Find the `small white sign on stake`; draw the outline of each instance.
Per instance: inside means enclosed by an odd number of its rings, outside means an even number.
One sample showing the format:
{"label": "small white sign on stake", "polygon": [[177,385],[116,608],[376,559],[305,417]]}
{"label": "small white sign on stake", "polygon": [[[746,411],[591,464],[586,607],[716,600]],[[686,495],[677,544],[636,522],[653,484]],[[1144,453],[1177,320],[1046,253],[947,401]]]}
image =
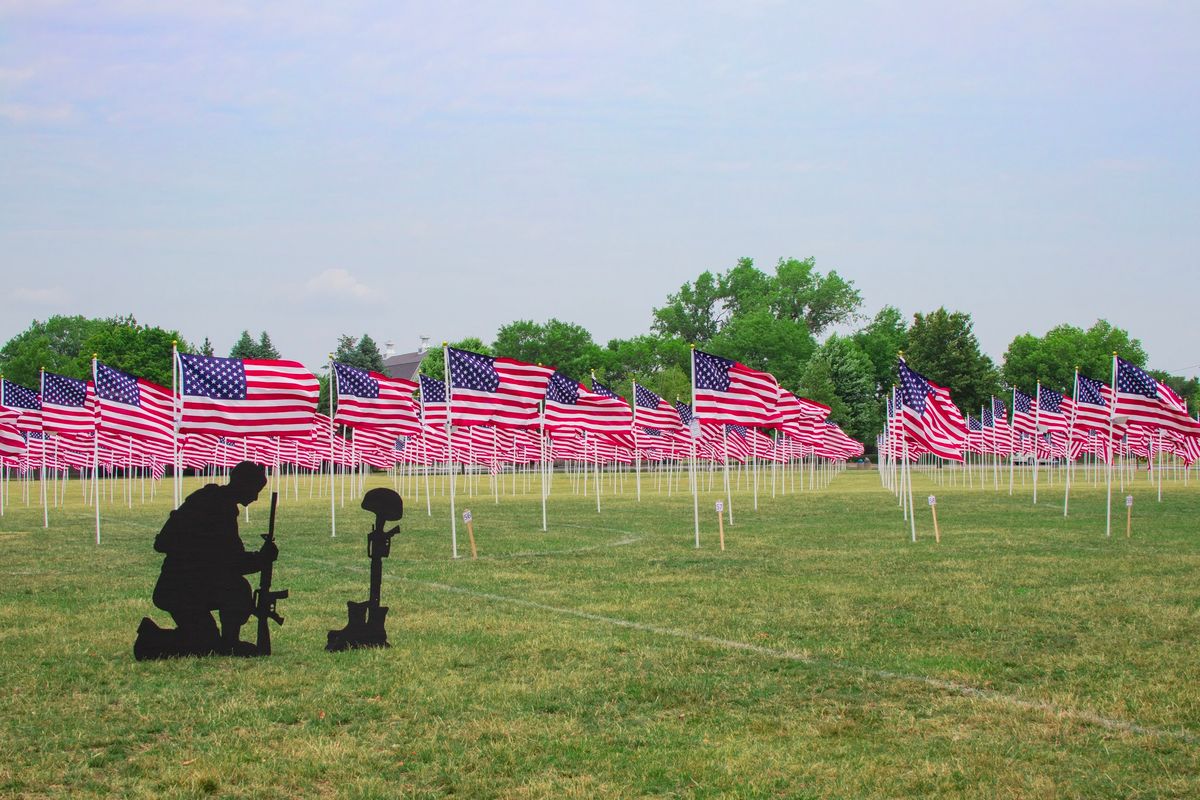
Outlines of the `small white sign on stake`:
{"label": "small white sign on stake", "polygon": [[1132,507],[1133,503],[1133,495],[1127,495],[1125,499],[1125,505],[1128,507]]}
{"label": "small white sign on stake", "polygon": [[928,498],[928,505],[932,507],[936,505],[936,496],[931,494]]}
{"label": "small white sign on stake", "polygon": [[718,500],[715,504],[716,513],[721,514],[724,510],[724,505],[723,501]]}
{"label": "small white sign on stake", "polygon": [[473,517],[471,512],[469,509],[464,511],[462,515],[464,522],[468,523],[472,521]]}

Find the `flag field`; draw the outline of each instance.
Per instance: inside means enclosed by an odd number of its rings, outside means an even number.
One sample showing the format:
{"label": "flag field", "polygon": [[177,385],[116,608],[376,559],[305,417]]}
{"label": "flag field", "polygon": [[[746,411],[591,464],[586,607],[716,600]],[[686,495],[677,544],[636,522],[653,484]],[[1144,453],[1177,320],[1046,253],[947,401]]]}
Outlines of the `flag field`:
{"label": "flag field", "polygon": [[[450,560],[449,497],[434,490],[431,516],[402,480],[407,510],[383,570],[391,649],[325,653],[325,632],[346,625],[346,601],[367,598],[366,539],[372,520],[349,489],[331,539],[327,485],[286,479],[277,514],[275,586],[290,590],[269,658],[134,662],[131,643],[142,615],[171,624],[149,601],[162,559],[151,546],[172,505],[169,485],[128,509],[118,482],[102,505],[103,543],[94,544],[94,512],[72,479],[45,530],[36,481],[27,506],[14,475],[0,528],[0,796],[443,797],[1196,797],[1200,788],[1200,485],[1168,481],[1161,504],[1143,472],[1135,481],[1131,538],[1120,524],[1104,538],[1104,486],[1072,485],[1071,517],[1063,519],[1061,483],[1013,491],[935,485],[928,472],[913,475],[919,540],[914,544],[895,500],[873,470],[848,470],[823,489],[771,496],[769,472],[759,477],[757,512],[746,481],[732,495],[735,513],[720,553],[714,502],[725,497],[720,474],[701,498],[701,549],[693,548],[692,498],[684,480],[670,498],[644,473],[639,504],[632,473],[618,492],[607,482],[598,514],[594,495],[574,494],[568,476],[556,475],[544,533],[536,479],[502,477],[498,504],[483,474],[473,496],[460,484],[456,509],[471,509],[480,558]],[[257,549],[269,504],[266,490],[240,529],[247,548]],[[941,543],[934,544],[928,495],[936,494]],[[366,486],[393,486],[391,477],[375,475]]]}

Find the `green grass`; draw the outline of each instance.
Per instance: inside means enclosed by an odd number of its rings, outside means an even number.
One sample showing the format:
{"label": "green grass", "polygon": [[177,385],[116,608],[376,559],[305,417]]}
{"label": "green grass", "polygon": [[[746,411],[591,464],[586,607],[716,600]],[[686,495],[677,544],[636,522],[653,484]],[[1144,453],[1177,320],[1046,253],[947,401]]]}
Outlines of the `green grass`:
{"label": "green grass", "polygon": [[[149,600],[160,561],[150,546],[169,509],[169,486],[152,502],[103,506],[103,544],[94,544],[92,514],[73,481],[45,531],[40,507],[24,505],[15,479],[0,534],[0,796],[262,797],[1193,797],[1200,796],[1200,486],[1168,482],[1162,504],[1139,475],[1132,538],[1124,537],[1124,508],[1114,509],[1114,537],[1104,538],[1104,493],[1088,486],[1073,494],[1071,518],[1062,517],[1062,486],[1044,487],[1035,508],[1028,486],[999,492],[935,485],[917,475],[919,542],[912,544],[895,500],[872,472],[850,472],[820,491],[772,497],[764,480],[756,513],[749,492],[734,494],[736,525],[726,528],[728,550],[718,551],[713,492],[702,495],[702,549],[693,548],[690,495],[658,495],[647,478],[638,504],[631,475],[620,495],[607,486],[601,512],[559,475],[544,534],[536,496],[483,495],[458,501],[473,511],[481,559],[449,559],[448,498],[411,500],[383,575],[391,650],[326,654],[325,632],[345,624],[345,600],[366,598],[368,515],[348,499],[331,540],[328,498],[310,497],[306,479],[279,509],[276,586],[290,589],[270,659],[209,658],[137,664],[130,650],[140,617],[170,622]],[[935,545],[925,495],[936,492],[943,540]],[[266,517],[260,502],[242,536],[251,547]],[[460,553],[470,555],[460,523]]]}

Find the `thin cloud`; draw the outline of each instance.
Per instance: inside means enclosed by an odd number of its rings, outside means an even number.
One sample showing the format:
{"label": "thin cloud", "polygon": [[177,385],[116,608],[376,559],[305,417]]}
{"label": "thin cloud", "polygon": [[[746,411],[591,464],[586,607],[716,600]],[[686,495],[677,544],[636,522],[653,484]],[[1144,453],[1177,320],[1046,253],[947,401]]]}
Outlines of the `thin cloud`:
{"label": "thin cloud", "polygon": [[304,286],[304,293],[311,297],[320,297],[332,299],[351,300],[362,303],[378,303],[381,297],[371,288],[357,279],[347,270],[339,268],[325,270],[307,281]]}
{"label": "thin cloud", "polygon": [[67,299],[66,293],[60,287],[32,288],[19,287],[13,291],[13,298],[20,302],[41,305],[54,305],[62,303]]}

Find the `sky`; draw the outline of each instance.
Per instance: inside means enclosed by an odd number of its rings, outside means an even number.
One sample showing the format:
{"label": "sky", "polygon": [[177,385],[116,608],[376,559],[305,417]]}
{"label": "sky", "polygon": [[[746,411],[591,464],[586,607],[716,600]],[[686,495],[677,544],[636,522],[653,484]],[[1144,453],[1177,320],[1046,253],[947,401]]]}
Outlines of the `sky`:
{"label": "sky", "polygon": [[867,317],[889,303],[909,315],[943,306],[972,313],[982,348],[998,361],[1014,335],[1105,318],[1141,339],[1154,368],[1200,375],[1200,4],[1144,1],[883,3],[707,2],[498,3],[86,2],[0,0],[0,342],[53,314],[132,315],[226,352],[244,329],[267,330],[282,354],[318,368],[342,333],[395,342],[397,352],[474,335],[489,342],[507,321],[557,318],[586,326],[599,343],[649,332],[652,309],[704,270],[723,271],[745,256],[767,271],[781,258],[815,258],[818,271],[835,270],[860,288]]}

